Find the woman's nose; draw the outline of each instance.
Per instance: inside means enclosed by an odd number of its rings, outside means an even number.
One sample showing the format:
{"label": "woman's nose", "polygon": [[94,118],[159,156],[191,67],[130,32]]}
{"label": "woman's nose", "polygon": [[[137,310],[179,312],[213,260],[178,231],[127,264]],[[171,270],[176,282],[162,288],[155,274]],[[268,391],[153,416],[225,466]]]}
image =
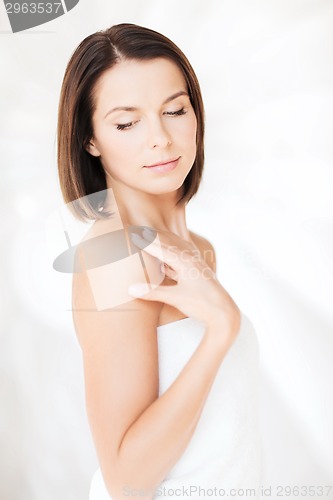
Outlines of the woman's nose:
{"label": "woman's nose", "polygon": [[158,147],[162,148],[167,146],[172,143],[171,142],[171,138],[169,134],[163,125],[160,120],[156,120],[151,124],[149,132],[149,144],[151,148]]}

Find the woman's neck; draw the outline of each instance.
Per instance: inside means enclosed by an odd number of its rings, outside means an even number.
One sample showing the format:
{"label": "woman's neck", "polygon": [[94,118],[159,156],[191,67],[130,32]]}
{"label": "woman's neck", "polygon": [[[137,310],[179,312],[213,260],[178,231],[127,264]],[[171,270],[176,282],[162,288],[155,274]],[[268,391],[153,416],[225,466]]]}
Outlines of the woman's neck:
{"label": "woman's neck", "polygon": [[124,226],[132,225],[143,226],[148,226],[161,231],[169,231],[179,236],[187,241],[192,241],[186,222],[185,202],[176,206],[176,202],[181,193],[170,193],[163,195],[151,195],[139,192],[132,193],[128,196],[119,196],[112,188],[108,190],[108,198],[104,208],[109,209],[113,212],[117,212]]}

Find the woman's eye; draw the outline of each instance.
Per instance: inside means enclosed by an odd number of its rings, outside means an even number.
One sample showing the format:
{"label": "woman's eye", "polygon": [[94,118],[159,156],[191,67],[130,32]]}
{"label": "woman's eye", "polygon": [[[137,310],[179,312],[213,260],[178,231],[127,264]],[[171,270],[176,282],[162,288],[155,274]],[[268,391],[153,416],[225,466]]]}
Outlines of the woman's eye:
{"label": "woman's eye", "polygon": [[133,124],[135,122],[128,122],[130,123],[122,124],[117,124],[116,128],[118,129],[116,130],[124,130],[130,128]]}
{"label": "woman's eye", "polygon": [[184,108],[185,107],[181,108],[182,109],[175,111],[171,111],[165,113],[168,115],[173,116],[177,115],[177,116],[186,114],[186,112]]}
{"label": "woman's eye", "polygon": [[[117,130],[126,130],[131,128],[138,122],[128,122],[130,123],[121,124],[117,124],[116,126]],[[179,110],[175,111],[169,111],[165,112],[166,115],[171,116],[178,116],[186,114],[187,112],[184,108],[184,107]]]}

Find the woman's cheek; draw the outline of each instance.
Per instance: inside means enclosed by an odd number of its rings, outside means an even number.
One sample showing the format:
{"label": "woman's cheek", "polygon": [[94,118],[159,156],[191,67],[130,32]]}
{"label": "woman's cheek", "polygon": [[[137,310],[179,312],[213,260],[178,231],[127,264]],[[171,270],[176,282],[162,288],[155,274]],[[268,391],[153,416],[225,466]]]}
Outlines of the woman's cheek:
{"label": "woman's cheek", "polygon": [[143,131],[138,128],[140,127],[134,127],[127,130],[121,131],[117,131],[118,133],[117,137],[115,138],[114,143],[117,144],[117,147],[122,149],[127,147],[127,151],[131,150],[132,151],[136,149],[143,141]]}
{"label": "woman's cheek", "polygon": [[184,140],[186,140],[188,144],[192,144],[190,143],[196,144],[196,137],[197,129],[196,122],[192,122],[191,124],[186,127],[184,127],[182,136]]}
{"label": "woman's cheek", "polygon": [[197,122],[196,117],[194,112],[195,111],[191,112],[187,119],[182,122],[181,125],[183,129],[184,135],[186,135],[190,137],[196,136]]}

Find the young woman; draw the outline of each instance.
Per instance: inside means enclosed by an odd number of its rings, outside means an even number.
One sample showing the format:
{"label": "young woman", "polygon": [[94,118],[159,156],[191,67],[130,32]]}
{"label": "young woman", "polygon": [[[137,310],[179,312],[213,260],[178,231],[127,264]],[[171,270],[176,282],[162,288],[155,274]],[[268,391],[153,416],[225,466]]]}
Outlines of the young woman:
{"label": "young woman", "polygon": [[[186,223],[185,206],[198,189],[202,175],[204,159],[204,114],[199,84],[190,63],[178,47],[166,37],[152,30],[132,24],[121,24],[88,36],[77,48],[69,61],[64,78],[59,107],[58,140],[59,179],[66,203],[75,202],[71,207],[78,219],[94,221],[89,233],[90,241],[102,234],[112,234],[122,227],[130,237],[130,228],[151,228],[131,236],[131,248],[142,254],[155,275],[164,278],[151,286],[126,288],[128,302],[119,300],[116,306],[99,306],[90,268],[82,265],[73,278],[73,315],[76,332],[83,354],[87,412],[100,467],[93,477],[89,500],[119,499],[138,496],[146,499],[179,497],[204,498],[214,496],[244,496],[240,489],[253,488],[252,497],[259,495],[260,473],[260,439],[257,426],[258,352],[257,339],[252,325],[217,279],[214,248],[206,239],[189,230]],[[115,290],[123,294],[122,285],[139,281],[137,271],[130,265],[122,269],[122,279],[115,279],[106,273],[101,295],[107,300]],[[100,278],[111,268],[99,265]],[[105,252],[116,253],[112,244]]]}

